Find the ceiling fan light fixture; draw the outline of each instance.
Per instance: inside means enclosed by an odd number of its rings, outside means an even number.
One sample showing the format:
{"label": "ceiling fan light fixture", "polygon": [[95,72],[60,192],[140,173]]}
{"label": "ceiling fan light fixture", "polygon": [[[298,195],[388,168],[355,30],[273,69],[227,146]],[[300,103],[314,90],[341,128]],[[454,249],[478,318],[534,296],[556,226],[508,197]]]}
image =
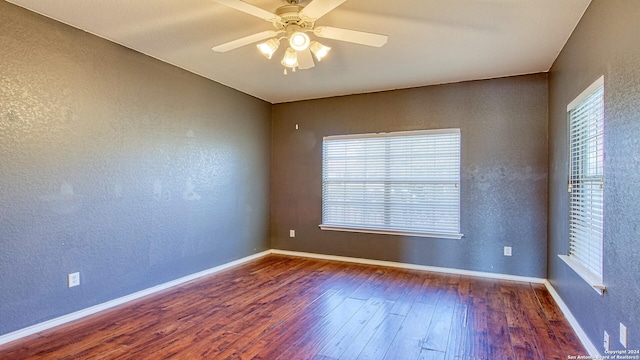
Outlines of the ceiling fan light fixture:
{"label": "ceiling fan light fixture", "polygon": [[305,50],[309,47],[310,43],[310,39],[308,35],[303,32],[299,31],[294,33],[289,37],[289,43],[291,47],[292,48],[297,51],[301,51]]}
{"label": "ceiling fan light fixture", "polygon": [[297,53],[293,48],[289,47],[286,51],[282,61],[281,64],[286,67],[292,68],[294,71],[296,67],[298,67]]}
{"label": "ceiling fan light fixture", "polygon": [[277,50],[280,44],[280,42],[277,38],[273,38],[263,43],[256,45],[259,50],[263,56],[264,56],[268,59],[271,59],[273,55]]}
{"label": "ceiling fan light fixture", "polygon": [[317,61],[321,61],[328,54],[331,49],[331,47],[326,46],[316,41],[312,41],[309,47],[311,51],[314,55],[316,57]]}

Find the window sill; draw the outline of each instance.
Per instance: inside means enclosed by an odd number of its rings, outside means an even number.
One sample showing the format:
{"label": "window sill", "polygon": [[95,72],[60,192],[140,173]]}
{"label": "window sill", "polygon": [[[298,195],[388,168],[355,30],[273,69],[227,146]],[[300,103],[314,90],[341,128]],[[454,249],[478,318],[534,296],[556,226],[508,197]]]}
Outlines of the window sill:
{"label": "window sill", "polygon": [[597,292],[601,295],[603,295],[606,288],[602,281],[585,267],[573,259],[569,256],[565,255],[557,255],[562,260],[586,282]]}
{"label": "window sill", "polygon": [[347,227],[321,224],[319,226],[321,230],[340,231],[348,232],[367,233],[377,234],[394,235],[404,236],[438,238],[451,239],[461,239],[463,236],[463,234],[446,233],[440,233],[412,232],[396,230],[370,229],[365,228]]}

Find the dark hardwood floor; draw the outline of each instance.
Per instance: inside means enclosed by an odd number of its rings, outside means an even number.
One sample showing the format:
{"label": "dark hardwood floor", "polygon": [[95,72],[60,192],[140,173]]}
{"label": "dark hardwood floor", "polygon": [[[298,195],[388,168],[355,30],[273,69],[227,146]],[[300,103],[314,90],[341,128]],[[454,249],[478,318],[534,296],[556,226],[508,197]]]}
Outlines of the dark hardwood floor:
{"label": "dark hardwood floor", "polygon": [[544,285],[485,279],[382,267],[271,255],[182,285],[0,347],[0,359],[312,359],[316,360],[347,359],[567,359],[568,355],[588,355]]}

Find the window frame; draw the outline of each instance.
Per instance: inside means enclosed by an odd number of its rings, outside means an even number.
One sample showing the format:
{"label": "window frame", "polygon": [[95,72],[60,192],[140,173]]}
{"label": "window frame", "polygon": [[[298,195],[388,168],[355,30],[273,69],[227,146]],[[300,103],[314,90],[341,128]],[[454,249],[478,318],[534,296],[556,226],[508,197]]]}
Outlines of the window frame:
{"label": "window frame", "polygon": [[[459,128],[446,129],[424,130],[390,132],[326,136],[323,138],[322,171],[322,222],[319,226],[321,230],[326,230],[394,235],[451,239],[460,239],[464,236],[460,231],[461,222],[460,209],[461,196],[460,192],[461,152],[461,132]],[[396,225],[385,228],[378,226],[371,226],[371,224],[357,223],[348,224],[344,223],[334,223],[328,220],[325,211],[328,183],[326,171],[327,149],[327,142],[335,140],[340,141],[362,139],[398,138],[408,136],[439,136],[457,134],[453,147],[457,155],[455,175],[456,200],[451,209],[455,209],[456,216],[451,218],[455,231],[440,231],[434,228],[429,230],[410,228],[399,229]],[[383,204],[380,208],[384,217],[389,216],[399,209],[388,205],[394,201],[385,198]],[[402,181],[391,180],[391,172],[385,172],[384,183],[385,190]],[[394,161],[394,157],[385,153],[384,161],[390,163]],[[411,169],[418,165],[408,166],[402,169]],[[453,182],[446,182],[450,187]],[[450,146],[444,149],[451,151]],[[334,183],[340,183],[340,179]],[[419,206],[425,204],[421,202]],[[447,230],[443,228],[439,230]]]}
{"label": "window frame", "polygon": [[[604,275],[604,219],[604,183],[605,179],[604,168],[604,145],[605,117],[604,76],[601,76],[571,102],[567,106],[568,183],[568,224],[569,238],[567,242],[569,246],[567,253],[558,255],[563,261],[597,292],[602,295],[606,288],[603,281]],[[602,116],[599,120],[589,120],[589,126],[596,126],[596,137],[589,140],[582,139],[580,144],[585,143],[585,148],[574,158],[572,136],[574,132],[572,112],[583,105],[585,101],[602,88],[602,97],[597,99],[602,103]],[[588,223],[584,225],[575,225],[578,220],[584,220],[585,216],[571,214],[577,206],[583,213],[583,206],[591,209],[590,204],[594,203],[594,196],[584,188],[593,185],[593,179],[588,180],[591,164],[586,164],[585,160],[592,151],[595,155],[595,166],[601,168],[601,174],[590,177],[600,178],[600,191],[595,196],[600,196],[600,206],[599,210],[601,219],[588,219]],[[594,234],[599,240],[599,259],[600,269],[599,273],[593,272],[592,254],[582,257],[571,254],[576,247],[576,240],[582,240],[581,244],[577,244],[577,248],[582,249],[593,245],[592,240]],[[576,184],[586,194],[582,196],[575,196],[571,194]],[[580,163],[580,171],[576,178],[572,168]],[[578,232],[588,232],[588,240],[574,234]],[[601,221],[599,234],[592,228],[599,227],[595,221]],[[597,125],[597,121],[602,121],[601,129]],[[600,141],[602,149],[598,150],[598,141]]]}

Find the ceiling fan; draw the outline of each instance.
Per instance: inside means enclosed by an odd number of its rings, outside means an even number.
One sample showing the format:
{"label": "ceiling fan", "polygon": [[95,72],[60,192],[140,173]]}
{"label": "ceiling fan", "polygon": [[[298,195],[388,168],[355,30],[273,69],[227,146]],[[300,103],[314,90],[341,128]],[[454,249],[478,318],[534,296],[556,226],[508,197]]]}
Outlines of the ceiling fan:
{"label": "ceiling fan", "polygon": [[288,4],[277,8],[273,13],[239,0],[213,0],[221,4],[257,17],[272,23],[275,29],[261,32],[219,45],[211,49],[217,52],[226,52],[250,44],[267,39],[267,41],[257,44],[257,48],[266,58],[270,59],[280,46],[281,40],[286,40],[287,46],[281,63],[284,67],[284,75],[290,68],[294,73],[298,69],[309,69],[315,66],[313,55],[319,62],[327,55],[331,48],[311,39],[308,34],[312,34],[317,37],[342,41],[376,47],[380,47],[386,44],[388,37],[384,35],[327,26],[316,26],[314,22],[347,0],[313,0],[306,6],[299,5],[299,0],[285,0]]}

